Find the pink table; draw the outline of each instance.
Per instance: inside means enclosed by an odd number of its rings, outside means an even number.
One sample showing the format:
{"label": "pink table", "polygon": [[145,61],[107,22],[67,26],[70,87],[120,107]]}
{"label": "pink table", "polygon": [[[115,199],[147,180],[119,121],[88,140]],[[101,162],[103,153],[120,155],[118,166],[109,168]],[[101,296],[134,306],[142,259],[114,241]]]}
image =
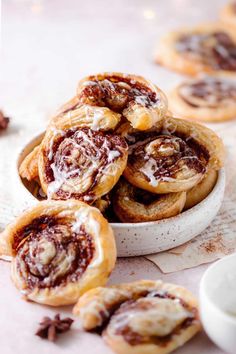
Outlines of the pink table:
{"label": "pink table", "polygon": [[[68,1],[58,0],[3,0],[2,16],[3,28],[3,39],[1,89],[2,106],[13,119],[10,133],[9,144],[14,142],[14,136],[23,131],[33,135],[44,128],[48,117],[66,100],[73,96],[78,79],[90,73],[102,71],[120,71],[138,73],[154,81],[166,91],[180,80],[180,76],[158,67],[152,63],[152,55],[155,44],[163,33],[174,27],[216,19],[218,10],[225,2],[220,0],[210,1],[179,0],[159,1],[124,0],[116,1],[106,0],[94,1],[72,0]],[[65,335],[54,345],[33,335],[38,323],[44,315],[50,315],[56,312],[70,314],[71,308],[59,309],[52,309],[23,301],[11,282],[9,276],[9,263],[0,262],[0,352],[4,354],[19,354],[32,353],[36,354],[75,353],[107,354],[111,352],[96,335],[82,333],[79,329],[79,324],[75,323],[72,331]],[[197,295],[200,278],[207,266],[204,266],[167,275],[163,275],[156,266],[143,258],[119,259],[116,268],[111,276],[110,283],[135,280],[142,278],[155,279],[159,278],[185,285]],[[222,353],[207,338],[204,334],[200,334],[177,353],[216,354]]]}

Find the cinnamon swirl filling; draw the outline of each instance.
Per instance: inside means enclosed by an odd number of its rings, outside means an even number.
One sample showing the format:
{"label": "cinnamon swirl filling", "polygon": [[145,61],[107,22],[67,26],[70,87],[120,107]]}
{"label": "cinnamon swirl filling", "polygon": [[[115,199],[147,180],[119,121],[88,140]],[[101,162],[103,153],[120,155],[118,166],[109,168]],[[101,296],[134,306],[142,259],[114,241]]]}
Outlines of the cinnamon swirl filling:
{"label": "cinnamon swirl filling", "polygon": [[66,200],[70,198],[83,200],[87,202],[92,202],[100,196],[94,195],[94,188],[98,185],[104,183],[104,176],[114,173],[117,169],[116,162],[127,154],[127,145],[124,139],[119,136],[108,132],[94,131],[88,128],[82,128],[80,129],[72,129],[58,134],[52,143],[49,149],[44,151],[45,163],[45,178],[48,185],[47,193],[50,198]]}
{"label": "cinnamon swirl filling", "polygon": [[91,235],[88,234],[83,226],[74,228],[73,223],[70,224],[64,220],[49,216],[42,216],[35,219],[27,226],[17,232],[13,246],[16,253],[16,269],[20,277],[25,283],[27,287],[27,291],[37,288],[42,289],[54,287],[72,282],[77,282],[88,266],[94,255],[94,247]]}
{"label": "cinnamon swirl filling", "polygon": [[133,170],[140,171],[146,180],[155,187],[162,181],[167,181],[180,178],[188,178],[195,174],[199,173],[204,174],[206,169],[206,161],[199,150],[198,152],[184,140],[177,136],[165,135],[159,135],[154,138],[150,137],[141,142],[134,149],[134,145],[130,146],[129,164]]}
{"label": "cinnamon swirl filling", "polygon": [[105,106],[116,112],[120,113],[126,108],[135,104],[138,104],[147,108],[158,105],[160,101],[160,97],[153,91],[147,86],[138,81],[127,76],[108,75],[104,78],[103,76],[99,77],[99,75],[89,80],[84,82],[83,83],[78,94],[81,103],[86,104],[95,105],[104,107]]}
{"label": "cinnamon swirl filling", "polygon": [[187,34],[181,35],[176,44],[176,50],[187,55],[193,55],[199,58],[204,64],[208,65],[214,69],[221,70],[236,71],[236,44],[232,38],[229,34],[223,31],[216,31],[209,34],[203,34],[197,33]]}

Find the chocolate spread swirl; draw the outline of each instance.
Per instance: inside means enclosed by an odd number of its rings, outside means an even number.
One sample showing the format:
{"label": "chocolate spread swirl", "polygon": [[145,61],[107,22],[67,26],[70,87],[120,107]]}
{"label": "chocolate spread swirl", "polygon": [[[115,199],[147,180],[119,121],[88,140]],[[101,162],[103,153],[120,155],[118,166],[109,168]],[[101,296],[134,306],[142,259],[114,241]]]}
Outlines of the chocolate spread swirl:
{"label": "chocolate spread swirl", "polygon": [[111,317],[110,321],[115,323],[115,334],[122,335],[126,342],[133,346],[141,344],[146,344],[151,343],[156,344],[160,346],[165,347],[172,338],[174,336],[179,334],[182,330],[187,328],[192,324],[196,317],[196,309],[189,306],[185,301],[166,292],[157,291],[153,291],[147,293],[143,298],[155,298],[168,299],[179,302],[181,306],[189,312],[189,316],[183,320],[180,324],[175,327],[173,331],[169,334],[164,336],[157,336],[143,335],[134,331],[129,325],[128,321],[123,320],[119,322],[119,317],[127,312],[131,311],[135,313],[135,311],[141,312],[146,311],[152,309],[152,301],[148,302],[149,301],[142,302],[135,300],[129,300],[123,303],[115,312]]}
{"label": "chocolate spread swirl", "polygon": [[42,216],[33,220],[30,225],[26,226],[15,235],[15,241],[13,246],[16,254],[16,262],[17,270],[21,277],[27,285],[27,289],[40,288],[48,288],[58,286],[68,282],[75,282],[79,279],[86,269],[93,257],[94,249],[92,238],[85,230],[82,225],[75,233],[72,226],[63,220],[54,217]]}
{"label": "chocolate spread swirl", "polygon": [[148,182],[154,186],[160,182],[178,178],[178,174],[185,175],[186,167],[194,173],[205,173],[208,156],[202,148],[195,141],[187,140],[182,137],[167,135],[160,135],[154,136],[151,131],[151,134],[146,133],[146,139],[137,142],[130,146],[129,151],[130,152],[128,161],[130,168],[141,172]]}
{"label": "chocolate spread swirl", "polygon": [[225,79],[207,78],[187,83],[182,84],[179,88],[179,94],[184,101],[189,105],[196,108],[202,106],[210,108],[215,108],[225,101],[232,100],[236,100],[236,85],[233,81]]}
{"label": "chocolate spread swirl", "polygon": [[[127,145],[125,139],[119,136],[108,132],[94,131],[88,128],[83,128],[75,130],[68,130],[65,134],[54,141],[51,152],[45,151],[46,171],[46,180],[49,185],[48,193],[56,194],[58,199],[65,199],[73,198],[92,202],[94,198],[93,191],[94,187],[98,184],[106,172],[107,166],[116,162],[116,160],[124,156],[127,152]],[[77,185],[81,185],[85,190],[81,192],[76,189]]]}
{"label": "chocolate spread swirl", "polygon": [[194,55],[198,57],[203,63],[211,67],[216,70],[221,70],[236,71],[236,44],[232,38],[229,34],[223,31],[218,31],[207,34],[186,34],[181,36],[178,40],[176,44],[176,50],[182,53],[189,55]]}
{"label": "chocolate spread swirl", "polygon": [[133,106],[135,103],[148,108],[152,106],[156,106],[160,100],[157,96],[156,92],[152,91],[148,86],[142,83],[125,76],[107,75],[106,78],[102,78],[100,79],[96,77],[92,78],[91,80],[84,83],[78,95],[81,103],[86,104],[95,105],[109,108],[116,112],[121,113],[125,108]]}

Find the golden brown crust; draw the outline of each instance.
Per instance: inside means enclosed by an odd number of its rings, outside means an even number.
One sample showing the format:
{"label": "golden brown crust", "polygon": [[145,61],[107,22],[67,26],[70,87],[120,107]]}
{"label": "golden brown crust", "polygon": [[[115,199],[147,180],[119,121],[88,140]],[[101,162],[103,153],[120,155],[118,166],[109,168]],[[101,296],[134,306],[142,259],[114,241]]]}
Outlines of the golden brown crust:
{"label": "golden brown crust", "polygon": [[224,159],[224,149],[222,141],[214,132],[207,128],[196,123],[171,117],[166,117],[161,128],[154,129],[144,132],[146,134],[141,135],[125,126],[120,126],[119,133],[125,136],[129,144],[129,154],[128,163],[123,175],[130,183],[139,188],[158,194],[185,191],[191,188],[201,181],[205,173],[209,168],[217,170],[222,167]]}
{"label": "golden brown crust", "polygon": [[[235,75],[236,70],[231,67],[230,71],[224,64],[224,66],[213,57],[214,50],[212,51],[212,45],[215,45],[216,39],[212,37],[212,34],[219,33],[227,34],[236,47],[236,38],[235,31],[221,23],[207,23],[209,24],[204,24],[191,28],[184,28],[167,34],[161,41],[157,49],[155,56],[155,61],[159,64],[163,65],[178,72],[192,76],[196,76],[203,72],[207,74],[222,75],[228,75],[230,76]],[[202,44],[196,44],[196,36],[193,44],[189,44],[193,50],[185,50],[185,45],[179,44],[180,38],[185,38],[190,35],[201,36],[209,36],[209,41],[206,42],[207,53],[202,56],[203,46]],[[223,58],[221,62],[224,62]]]}
{"label": "golden brown crust", "polygon": [[184,211],[191,208],[199,203],[207,197],[214,187],[217,180],[218,175],[217,171],[213,170],[209,170],[206,175],[201,182],[187,192],[186,202],[184,207]]}
{"label": "golden brown crust", "polygon": [[98,107],[83,106],[78,109],[63,115],[60,119],[53,121],[49,127],[41,144],[38,163],[39,163],[39,176],[43,191],[52,199],[79,199],[91,203],[111,190],[118,180],[126,165],[128,153],[125,140],[116,134],[110,132],[119,123],[120,115],[110,111],[106,108]]}
{"label": "golden brown crust", "polygon": [[186,119],[190,119],[209,122],[219,122],[234,119],[236,116],[236,86],[235,81],[227,78],[222,78],[204,77],[206,78],[197,79],[184,82],[179,85],[170,92],[168,96],[169,100],[170,108],[175,115],[180,116]]}
{"label": "golden brown crust", "polygon": [[113,72],[111,73],[101,73],[89,76],[80,81],[78,85],[77,94],[83,104],[96,105],[107,107],[111,110],[120,112],[131,124],[135,129],[145,130],[151,128],[153,125],[162,120],[167,110],[167,104],[166,97],[160,89],[149,81],[140,76]]}
{"label": "golden brown crust", "polygon": [[125,222],[146,222],[159,220],[173,216],[177,215],[182,211],[185,204],[186,198],[186,192],[172,193],[159,195],[150,193],[146,191],[136,188],[123,179],[118,182],[118,185],[113,194],[113,208],[120,221]]}
{"label": "golden brown crust", "polygon": [[25,212],[12,224],[8,226],[2,234],[0,240],[0,254],[13,257],[12,266],[12,279],[17,288],[24,294],[25,298],[36,302],[53,306],[59,306],[75,303],[80,295],[93,287],[105,284],[115,264],[116,258],[116,248],[113,233],[108,223],[97,209],[91,207],[84,203],[76,201],[43,201]]}
{"label": "golden brown crust", "polygon": [[21,164],[19,168],[19,173],[21,177],[26,179],[29,181],[31,181],[38,178],[38,159],[40,148],[40,146],[36,146],[25,158]]}
{"label": "golden brown crust", "polygon": [[[142,280],[133,283],[121,284],[103,288],[92,289],[81,297],[73,310],[74,314],[79,316],[82,322],[83,327],[87,330],[97,329],[107,323],[107,327],[102,334],[103,338],[116,353],[138,353],[142,354],[151,353],[169,353],[183,344],[196,334],[201,328],[197,310],[198,306],[197,301],[190,292],[186,289],[176,285],[163,283],[162,281],[154,281]],[[191,319],[188,324],[181,327],[175,332],[175,325],[170,310],[181,312]],[[155,317],[155,325],[152,321],[152,316],[154,316],[156,307],[160,307],[160,311],[157,310]],[[158,330],[158,316],[163,325]],[[166,333],[170,333],[167,339],[161,340]],[[155,337],[154,341],[149,337],[148,333],[152,333],[152,338]],[[160,314],[163,307],[164,315]],[[135,327],[138,334],[133,332]],[[133,315],[129,318],[129,311]],[[187,309],[188,314],[184,313]]]}

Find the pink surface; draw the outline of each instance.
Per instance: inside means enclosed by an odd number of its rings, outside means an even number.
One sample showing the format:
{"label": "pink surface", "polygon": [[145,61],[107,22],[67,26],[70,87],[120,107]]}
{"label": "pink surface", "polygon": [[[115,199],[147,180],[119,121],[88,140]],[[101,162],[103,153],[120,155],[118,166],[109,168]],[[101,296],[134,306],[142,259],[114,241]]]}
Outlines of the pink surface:
{"label": "pink surface", "polygon": [[[34,335],[34,333],[38,327],[38,323],[44,315],[52,316],[59,311],[63,316],[71,316],[71,307],[53,309],[49,307],[36,304],[24,301],[9,279],[10,273],[10,264],[5,262],[0,261],[0,287],[1,291],[0,298],[0,353],[5,354],[11,354],[15,353],[20,354],[30,353],[39,354],[52,354],[56,353],[71,354],[75,353],[92,354],[108,354],[112,353],[99,336],[82,332],[78,319],[73,325],[71,331],[61,335],[60,339],[54,344],[41,339]],[[148,279],[156,279],[160,278],[166,281],[175,282],[187,287],[197,294],[199,281],[204,270],[205,266],[166,275],[162,274],[154,264],[142,258],[133,258],[131,259],[119,259],[116,267],[110,279],[110,283],[115,283],[138,280],[143,278]],[[217,349],[203,333],[198,335],[190,342],[175,353],[184,354],[218,354],[222,352]]]}
{"label": "pink surface", "polygon": [[[216,0],[212,1],[176,0],[163,1],[151,0],[122,0],[118,1],[104,0],[97,1],[87,0],[3,0],[2,13],[2,43],[1,104],[7,114],[13,117],[9,134],[9,142],[14,145],[14,138],[23,132],[34,135],[45,127],[48,117],[66,100],[74,94],[78,79],[90,73],[102,71],[117,71],[132,72],[145,76],[167,90],[177,83],[181,77],[153,64],[152,59],[153,48],[161,34],[174,27],[216,19],[218,10],[226,1]],[[33,335],[38,323],[44,315],[51,315],[59,311],[70,316],[70,309],[52,309],[23,301],[9,279],[9,263],[0,262],[0,354],[17,354],[76,353],[107,354],[111,352],[97,335],[81,333],[77,322],[72,326],[73,330],[65,335],[54,345]],[[150,262],[142,258],[120,259],[110,279],[110,283],[135,280],[142,278],[155,279],[159,278],[185,285],[197,295],[199,281],[206,266],[171,274],[165,276]],[[209,341],[205,335],[201,334],[177,352],[184,354],[217,354],[222,353]]]}

